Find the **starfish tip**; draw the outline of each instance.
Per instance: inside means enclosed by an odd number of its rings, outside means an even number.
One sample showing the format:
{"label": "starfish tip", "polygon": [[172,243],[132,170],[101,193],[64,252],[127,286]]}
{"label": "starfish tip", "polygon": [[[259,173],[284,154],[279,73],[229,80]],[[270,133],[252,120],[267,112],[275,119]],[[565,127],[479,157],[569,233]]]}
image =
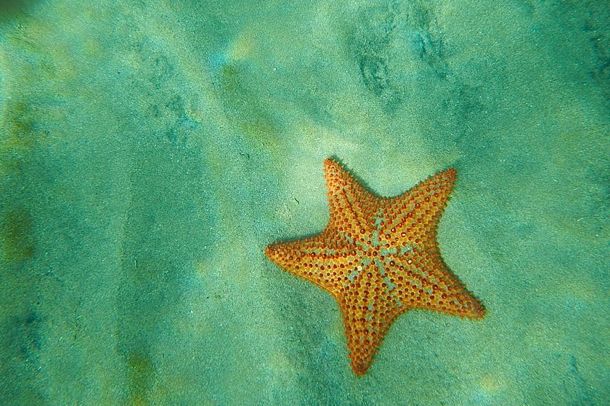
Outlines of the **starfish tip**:
{"label": "starfish tip", "polygon": [[329,157],[324,160],[324,168],[327,169],[340,166],[340,165],[336,160],[331,157]]}
{"label": "starfish tip", "polygon": [[264,254],[271,260],[275,251],[275,247],[272,243],[272,245],[268,245],[264,250]]}
{"label": "starfish tip", "polygon": [[473,319],[479,320],[484,318],[487,312],[486,308],[481,304],[480,305],[480,306],[476,311],[474,314]]}
{"label": "starfish tip", "polygon": [[457,178],[457,171],[456,169],[451,167],[440,172],[436,175],[442,178],[451,183],[455,182]]}

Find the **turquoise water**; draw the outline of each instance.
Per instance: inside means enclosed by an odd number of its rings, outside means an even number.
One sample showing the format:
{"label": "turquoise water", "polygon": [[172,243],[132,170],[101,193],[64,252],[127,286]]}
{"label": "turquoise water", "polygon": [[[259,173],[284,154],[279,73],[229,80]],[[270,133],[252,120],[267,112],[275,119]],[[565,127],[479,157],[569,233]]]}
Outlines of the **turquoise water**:
{"label": "turquoise water", "polygon": [[[97,2],[31,0],[1,3],[0,32],[0,398],[1,404],[258,404],[601,405],[610,402],[608,230],[610,131],[610,10],[604,1],[309,1]],[[335,155],[380,195],[397,195],[440,169],[456,167],[459,180],[440,224],[438,240],[445,261],[489,310],[483,321],[471,321],[423,311],[408,312],[395,322],[367,374],[359,379],[350,369],[339,307],[326,292],[277,268],[263,256],[264,247],[274,241],[321,232],[329,217],[321,162]]]}

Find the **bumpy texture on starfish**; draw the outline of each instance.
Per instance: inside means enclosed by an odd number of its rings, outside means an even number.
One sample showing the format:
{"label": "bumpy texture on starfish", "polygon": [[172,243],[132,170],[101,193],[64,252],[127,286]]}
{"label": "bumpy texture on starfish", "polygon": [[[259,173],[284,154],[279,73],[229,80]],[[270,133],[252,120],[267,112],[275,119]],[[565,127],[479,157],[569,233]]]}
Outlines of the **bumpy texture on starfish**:
{"label": "bumpy texture on starfish", "polygon": [[324,163],[330,210],[330,220],[325,230],[317,236],[296,241],[273,244],[267,247],[265,253],[269,259],[287,271],[311,281],[331,293],[339,303],[342,312],[353,371],[359,376],[366,372],[380,343],[397,316],[411,309],[426,309],[474,319],[482,318],[485,313],[484,307],[464,286],[445,264],[441,256],[436,239],[437,225],[447,202],[456,178],[456,170],[450,169],[440,172],[399,196],[391,198],[380,197],[366,190],[339,163],[327,158]]}

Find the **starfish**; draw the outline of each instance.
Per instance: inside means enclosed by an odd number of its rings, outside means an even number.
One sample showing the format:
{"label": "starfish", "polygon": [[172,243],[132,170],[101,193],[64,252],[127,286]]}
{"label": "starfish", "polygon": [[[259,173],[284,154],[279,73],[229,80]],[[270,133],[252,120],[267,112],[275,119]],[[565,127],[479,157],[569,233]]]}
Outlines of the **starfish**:
{"label": "starfish", "polygon": [[355,179],[335,160],[328,158],[324,163],[330,213],[330,219],[325,230],[315,236],[295,241],[275,243],[266,248],[265,253],[268,258],[282,268],[319,286],[330,293],[339,304],[343,319],[352,369],[358,377],[367,371],[379,346],[394,320],[401,314],[413,309],[425,309],[472,319],[481,319],[486,312],[482,303],[469,292],[443,261],[436,238],[438,222],[446,205],[456,179],[456,169],[444,170],[421,182],[411,189],[396,197],[381,197],[369,191]]}

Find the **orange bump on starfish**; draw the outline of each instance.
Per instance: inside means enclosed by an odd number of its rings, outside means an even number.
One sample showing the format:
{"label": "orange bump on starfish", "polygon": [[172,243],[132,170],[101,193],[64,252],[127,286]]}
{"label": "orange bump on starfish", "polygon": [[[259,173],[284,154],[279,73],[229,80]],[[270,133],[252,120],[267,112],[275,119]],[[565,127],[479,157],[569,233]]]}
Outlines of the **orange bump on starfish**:
{"label": "orange bump on starfish", "polygon": [[309,280],[331,293],[340,305],[349,349],[352,369],[358,375],[363,375],[369,367],[380,343],[397,316],[411,309],[426,309],[478,320],[484,316],[485,310],[481,302],[472,295],[449,269],[442,259],[436,238],[437,225],[448,200],[456,178],[456,169],[447,169],[425,180],[399,196],[388,198],[378,196],[368,191],[337,162],[329,158],[324,163],[330,210],[330,220],[325,230],[317,236],[296,241],[272,244],[264,250],[267,257],[286,271]]}

